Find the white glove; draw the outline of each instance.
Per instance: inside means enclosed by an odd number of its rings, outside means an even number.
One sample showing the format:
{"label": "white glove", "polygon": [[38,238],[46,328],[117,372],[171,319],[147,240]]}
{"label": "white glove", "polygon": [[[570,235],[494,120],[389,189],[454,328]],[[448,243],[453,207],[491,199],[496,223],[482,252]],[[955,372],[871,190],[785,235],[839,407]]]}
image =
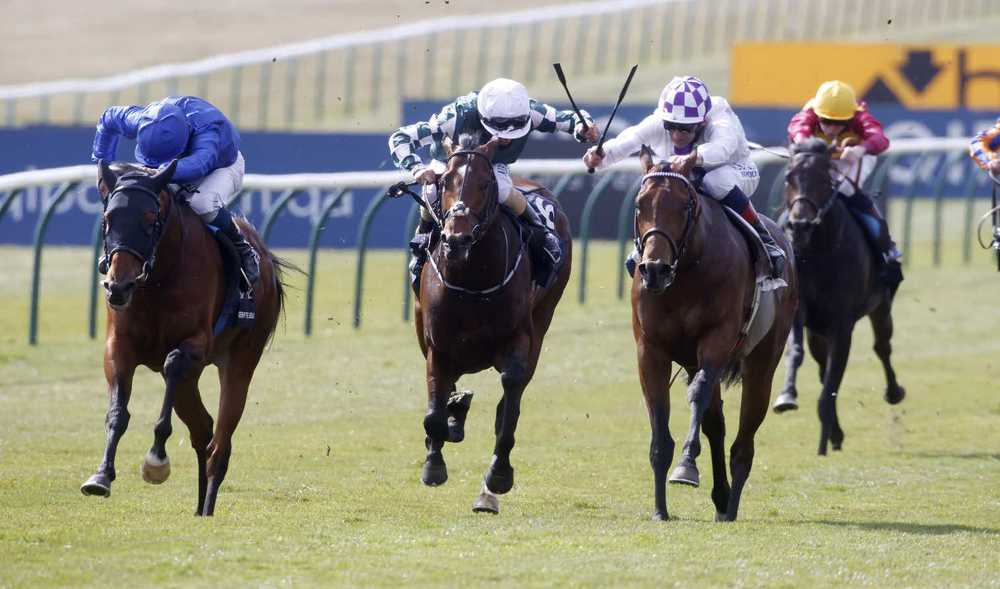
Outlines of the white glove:
{"label": "white glove", "polygon": [[867,153],[864,147],[860,145],[854,145],[843,148],[841,154],[841,159],[848,161],[858,161]]}

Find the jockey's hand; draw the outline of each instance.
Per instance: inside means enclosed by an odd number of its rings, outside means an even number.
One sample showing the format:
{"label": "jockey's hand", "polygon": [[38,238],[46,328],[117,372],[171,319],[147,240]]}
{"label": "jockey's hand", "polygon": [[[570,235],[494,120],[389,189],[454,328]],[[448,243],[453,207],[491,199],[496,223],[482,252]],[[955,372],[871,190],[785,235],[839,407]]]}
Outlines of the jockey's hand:
{"label": "jockey's hand", "polygon": [[841,148],[841,159],[848,161],[858,161],[867,153],[864,147],[860,145],[852,145]]}
{"label": "jockey's hand", "polygon": [[436,183],[437,179],[437,174],[432,168],[424,168],[413,174],[416,181],[423,185],[432,185]]}
{"label": "jockey's hand", "polygon": [[580,141],[588,143],[595,143],[599,138],[598,128],[592,122],[586,126],[586,130],[583,130],[582,124],[578,123],[575,128],[574,136]]}
{"label": "jockey's hand", "polygon": [[1000,175],[1000,159],[994,159],[988,163],[987,169],[995,175]]}
{"label": "jockey's hand", "polygon": [[[605,154],[597,152],[597,146],[591,148],[584,154],[583,159],[584,164],[590,169],[595,169],[599,167],[603,161]],[[596,128],[592,127],[590,128],[596,130]]]}
{"label": "jockey's hand", "polygon": [[667,159],[670,166],[671,171],[682,174],[686,176],[697,163],[698,155],[697,151],[692,151],[692,153],[688,155],[674,155]]}

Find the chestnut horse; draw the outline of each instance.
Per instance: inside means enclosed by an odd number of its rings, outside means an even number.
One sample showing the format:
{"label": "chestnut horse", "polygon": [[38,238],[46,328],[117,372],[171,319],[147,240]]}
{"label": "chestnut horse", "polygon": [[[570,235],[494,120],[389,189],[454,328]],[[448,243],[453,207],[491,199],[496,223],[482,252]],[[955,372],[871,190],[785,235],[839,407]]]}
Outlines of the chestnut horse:
{"label": "chestnut horse", "polygon": [[[693,412],[682,458],[669,481],[697,486],[700,480],[695,461],[701,450],[699,432],[702,426],[710,444],[714,484],[711,494],[718,522],[736,520],[741,494],[750,472],[754,455],[754,437],[767,412],[773,376],[793,319],[798,296],[794,265],[788,264],[784,278],[788,287],[761,293],[760,282],[766,275],[763,249],[757,248],[755,258],[747,241],[716,200],[698,194],[687,177],[696,160],[696,152],[673,172],[669,164],[654,164],[652,153],[644,145],[639,155],[644,174],[636,201],[635,238],[640,257],[631,292],[633,332],[637,347],[639,376],[651,425],[650,461],[654,475],[655,519],[668,520],[665,484],[675,445],[669,430],[671,367],[676,362],[689,376],[687,399]],[[742,390],[739,430],[730,451],[731,488],[727,479],[724,442],[725,432],[720,383],[742,377]],[[790,247],[771,220],[761,217],[779,245],[791,257]]]}
{"label": "chestnut horse", "polygon": [[460,377],[493,367],[500,375],[503,394],[496,408],[494,453],[473,510],[497,513],[499,505],[496,495],[507,493],[514,485],[514,471],[509,460],[520,411],[521,396],[534,374],[544,337],[570,275],[571,260],[569,222],[550,193],[542,191],[549,219],[555,222],[559,236],[566,245],[565,262],[550,286],[542,291],[532,283],[532,266],[524,235],[518,221],[499,204],[497,184],[491,162],[499,142],[494,139],[480,146],[473,135],[462,135],[459,148],[449,154],[446,171],[439,180],[441,233],[420,276],[420,294],[416,301],[415,324],[419,345],[426,359],[428,408],[424,421],[427,453],[421,477],[426,486],[440,485],[447,481],[447,470],[441,449],[446,441],[458,442],[462,440],[466,406],[450,401]]}
{"label": "chestnut horse", "polygon": [[817,403],[821,429],[818,453],[825,456],[829,442],[834,450],[841,450],[844,437],[837,414],[836,401],[847,364],[855,322],[868,315],[874,332],[874,350],[883,366],[887,382],[884,398],[890,405],[902,402],[906,390],[897,383],[895,373],[890,361],[893,326],[891,311],[895,290],[878,278],[877,254],[867,243],[862,228],[836,193],[831,172],[831,153],[824,141],[813,139],[794,146],[783,197],[785,211],[783,224],[792,241],[801,288],[801,306],[788,342],[786,383],[775,403],[775,412],[797,408],[796,376],[803,359],[803,326],[807,331],[810,352],[819,365],[822,389]]}
{"label": "chestnut horse", "polygon": [[[162,409],[154,429],[154,441],[140,468],[144,481],[160,485],[171,471],[165,444],[172,432],[171,417],[173,410],[188,427],[198,463],[198,497],[196,515],[212,516],[218,493],[229,466],[232,436],[244,410],[249,383],[263,351],[273,333],[283,306],[282,262],[270,254],[249,223],[238,219],[240,229],[260,254],[261,277],[254,290],[257,317],[250,328],[229,327],[213,336],[213,326],[223,307],[226,290],[221,252],[202,219],[167,189],[177,161],[155,174],[138,166],[115,164],[121,178],[104,162],[99,162],[98,188],[105,206],[104,220],[107,281],[103,281],[108,309],[104,372],[108,383],[109,407],[106,420],[107,444],[99,469],[80,487],[83,494],[108,497],[116,477],[115,460],[117,446],[129,423],[128,404],[135,370],[140,364],[162,374],[166,385]],[[221,389],[217,422],[213,434],[213,420],[202,401],[198,386],[199,376],[208,363],[218,366]]]}

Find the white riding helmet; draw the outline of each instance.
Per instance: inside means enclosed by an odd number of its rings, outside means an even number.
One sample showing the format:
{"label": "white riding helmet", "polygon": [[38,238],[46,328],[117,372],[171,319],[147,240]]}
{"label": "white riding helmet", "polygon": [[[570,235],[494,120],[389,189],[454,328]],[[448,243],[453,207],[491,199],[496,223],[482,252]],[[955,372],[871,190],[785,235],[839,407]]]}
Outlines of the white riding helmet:
{"label": "white riding helmet", "polygon": [[483,127],[493,135],[505,139],[516,139],[524,136],[531,131],[530,101],[526,88],[520,83],[510,79],[498,78],[486,84],[479,92],[477,98],[477,109]]}
{"label": "white riding helmet", "polygon": [[711,99],[708,89],[700,79],[692,76],[674,77],[661,92],[657,112],[664,121],[679,124],[694,124],[703,122],[712,107]]}

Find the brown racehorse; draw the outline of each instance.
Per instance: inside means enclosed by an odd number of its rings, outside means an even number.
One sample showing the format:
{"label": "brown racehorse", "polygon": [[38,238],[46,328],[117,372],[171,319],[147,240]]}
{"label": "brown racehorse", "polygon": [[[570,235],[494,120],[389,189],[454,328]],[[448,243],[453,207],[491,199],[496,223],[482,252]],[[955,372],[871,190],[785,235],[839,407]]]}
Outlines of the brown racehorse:
{"label": "brown racehorse", "polygon": [[[695,460],[700,452],[699,430],[702,426],[710,444],[714,483],[712,493],[717,521],[733,521],[737,517],[741,494],[751,469],[754,453],[754,437],[767,412],[773,375],[780,358],[796,306],[796,281],[793,266],[789,264],[784,277],[789,286],[765,293],[757,292],[757,277],[748,244],[716,200],[699,195],[686,177],[695,163],[695,153],[673,172],[668,164],[655,164],[651,153],[644,145],[639,156],[645,173],[636,202],[636,239],[641,258],[632,285],[633,332],[637,347],[639,375],[652,429],[650,460],[654,477],[655,519],[668,520],[665,485],[675,446],[668,425],[670,409],[669,393],[671,364],[676,362],[690,376],[687,397],[693,414],[682,458],[670,481],[698,485],[699,478]],[[732,487],[728,484],[725,458],[721,382],[742,377],[742,395],[739,430],[730,452]],[[771,220],[761,217],[779,245],[791,256],[790,248]]]}
{"label": "brown racehorse", "polygon": [[514,484],[514,471],[510,462],[522,393],[534,374],[544,338],[570,274],[571,261],[569,223],[551,194],[545,193],[559,236],[567,245],[564,264],[551,286],[541,291],[532,282],[532,267],[518,222],[501,209],[491,160],[498,145],[496,139],[478,147],[472,135],[462,135],[459,148],[449,155],[447,169],[440,179],[442,232],[420,276],[420,295],[416,304],[415,323],[418,341],[427,363],[428,409],[424,420],[427,454],[420,478],[431,487],[447,481],[447,468],[441,451],[445,441],[461,441],[465,415],[448,402],[461,376],[492,368],[499,372],[503,394],[496,408],[494,453],[479,497],[473,506],[476,511],[498,512],[498,501],[495,495],[507,493]]}
{"label": "brown racehorse", "polygon": [[[223,306],[226,287],[223,278],[223,260],[219,248],[200,217],[166,190],[177,161],[152,176],[142,167],[116,164],[120,177],[105,162],[99,162],[98,187],[105,204],[104,213],[107,278],[104,284],[108,308],[104,371],[108,383],[109,407],[106,422],[107,444],[99,470],[80,487],[84,494],[108,497],[116,475],[114,454],[131,418],[127,409],[135,367],[142,365],[162,374],[166,385],[163,406],[154,429],[154,441],[141,466],[142,478],[155,485],[164,482],[171,472],[165,444],[172,431],[171,414],[173,410],[188,427],[198,462],[198,498],[196,515],[212,516],[219,489],[228,469],[232,437],[243,412],[250,380],[268,341],[274,331],[283,306],[282,263],[270,254],[250,224],[240,219],[240,229],[260,254],[261,277],[255,288],[256,319],[251,328],[230,327],[213,337],[213,325]],[[221,388],[218,417],[213,434],[213,420],[202,401],[197,382],[204,368],[211,363],[218,367]]]}
{"label": "brown racehorse", "polygon": [[803,358],[803,325],[807,331],[810,352],[819,365],[822,388],[818,403],[821,432],[818,453],[825,456],[829,442],[834,450],[841,450],[844,437],[836,411],[836,401],[847,363],[855,322],[868,315],[875,335],[874,349],[883,366],[887,382],[884,398],[890,405],[902,402],[906,390],[898,384],[890,361],[893,326],[891,309],[895,291],[879,279],[876,254],[867,244],[862,228],[836,193],[831,175],[831,154],[824,141],[813,139],[795,146],[784,189],[785,227],[794,247],[801,288],[801,305],[788,345],[786,383],[775,404],[776,412],[797,407],[796,375]]}

